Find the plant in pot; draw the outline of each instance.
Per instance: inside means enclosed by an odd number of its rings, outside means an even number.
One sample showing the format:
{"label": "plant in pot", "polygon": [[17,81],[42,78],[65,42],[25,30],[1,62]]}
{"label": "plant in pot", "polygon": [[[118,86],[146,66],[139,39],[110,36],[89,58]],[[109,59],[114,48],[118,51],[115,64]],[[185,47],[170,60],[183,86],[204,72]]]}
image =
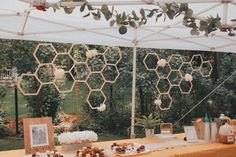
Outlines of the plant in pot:
{"label": "plant in pot", "polygon": [[142,127],[145,129],[145,133],[146,137],[153,137],[154,135],[154,131],[155,127],[159,125],[161,121],[159,118],[160,117],[154,117],[153,114],[148,115],[150,116],[141,116],[141,118],[136,118],[136,124],[134,125]]}

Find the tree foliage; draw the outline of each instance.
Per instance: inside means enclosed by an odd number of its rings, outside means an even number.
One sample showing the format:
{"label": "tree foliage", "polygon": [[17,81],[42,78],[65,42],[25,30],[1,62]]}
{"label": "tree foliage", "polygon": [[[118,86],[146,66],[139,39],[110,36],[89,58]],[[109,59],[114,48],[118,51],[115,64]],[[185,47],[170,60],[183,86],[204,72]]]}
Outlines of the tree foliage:
{"label": "tree foliage", "polygon": [[[228,53],[205,52],[187,51],[166,50],[152,49],[137,49],[137,57],[136,110],[136,117],[147,116],[151,113],[155,116],[159,115],[162,121],[175,123],[179,119],[210,92],[233,72],[235,71],[236,65],[236,55]],[[213,71],[211,77],[205,78],[201,77],[199,73],[194,73],[193,88],[190,95],[182,95],[178,90],[174,90],[170,93],[173,97],[173,104],[170,110],[166,111],[160,111],[159,108],[154,105],[154,101],[157,95],[156,86],[157,77],[155,73],[148,71],[144,65],[143,60],[147,53],[155,53],[163,58],[167,58],[172,54],[179,54],[183,56],[188,60],[195,54],[201,54],[205,60],[210,60],[213,66]],[[82,107],[80,113],[81,116],[80,129],[93,129],[102,132],[104,131],[117,132],[121,134],[126,134],[126,129],[130,126],[131,104],[132,70],[132,48],[122,48],[122,58],[118,65],[118,69],[121,74],[116,83],[112,84],[106,84],[103,91],[107,97],[107,110],[101,113],[90,109],[86,102]],[[190,124],[193,119],[197,117],[203,117],[207,112],[213,117],[218,117],[221,112],[233,118],[236,114],[235,101],[236,103],[236,77],[235,75],[227,81],[207,99],[200,104],[197,108],[181,121],[180,126],[183,124]],[[12,65],[17,66],[19,73],[30,71],[34,72],[36,64],[31,54],[36,46],[37,42],[15,41],[1,41],[1,62],[0,66],[4,67]],[[26,97],[29,104],[31,113],[35,116],[55,116],[56,111],[63,101],[62,97],[50,86],[45,86],[39,94],[38,96],[32,96]],[[90,50],[95,48],[99,51],[103,51],[104,47],[90,45]],[[115,74],[109,73],[110,78]],[[12,61],[10,55],[14,55]],[[153,65],[152,61],[150,61],[149,65]],[[55,46],[59,48],[60,44]],[[102,64],[102,62],[98,62],[97,64]],[[78,56],[82,54],[74,54]],[[96,82],[96,79],[92,80]]]}
{"label": "tree foliage", "polygon": [[[11,68],[15,67],[17,68],[17,72],[19,76],[23,73],[34,73],[36,70],[37,64],[34,57],[33,58],[33,53],[37,45],[37,42],[30,41],[12,40],[1,40],[0,45],[0,49],[1,53],[0,58],[0,68]],[[52,116],[54,119],[57,112],[58,107],[62,104],[63,100],[62,96],[51,86],[44,86],[41,90],[38,96],[26,96],[26,99],[28,102],[27,106],[30,111],[29,113],[34,117],[51,116]],[[31,80],[31,83],[29,80],[28,85],[29,86],[35,90],[36,87],[35,80]],[[43,74],[42,78],[43,77],[48,77],[47,75]],[[61,44],[58,44],[58,48],[59,46]]]}

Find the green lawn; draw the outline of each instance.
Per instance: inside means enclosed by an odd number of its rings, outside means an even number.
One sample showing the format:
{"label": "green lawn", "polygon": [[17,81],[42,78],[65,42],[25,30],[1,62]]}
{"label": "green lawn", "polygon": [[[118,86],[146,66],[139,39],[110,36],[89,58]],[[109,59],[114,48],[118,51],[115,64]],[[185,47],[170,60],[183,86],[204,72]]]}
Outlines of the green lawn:
{"label": "green lawn", "polygon": [[[81,82],[78,93],[74,90],[71,92],[66,94],[64,102],[61,107],[64,112],[68,114],[76,114],[79,110],[81,105],[87,102],[86,101],[86,100],[88,92],[88,87],[82,83]],[[8,89],[6,97],[3,100],[0,107],[2,106],[2,107],[6,114],[6,119],[10,120],[14,120],[15,118],[15,104],[14,89]],[[113,95],[114,94],[113,98],[114,98],[123,103],[128,103],[132,100],[129,99],[131,98],[130,91],[131,89],[126,91],[121,96],[119,93],[119,88],[120,90],[119,84],[115,84],[113,85],[114,91]],[[21,93],[22,92],[18,91],[18,95],[19,113],[19,118],[22,118],[29,117],[29,113],[27,109],[27,102],[24,97]],[[107,91],[109,91],[109,86],[105,86]],[[109,93],[105,93],[108,97],[109,97]],[[117,96],[116,98],[114,97]]]}
{"label": "green lawn", "polygon": [[[68,114],[76,114],[79,109],[79,106],[81,106],[81,104],[85,103],[86,99],[87,91],[86,87],[83,85],[80,86],[80,91],[84,91],[83,92],[79,92],[79,97],[77,96],[75,91],[69,93],[65,95],[65,99],[63,105],[61,106],[64,112]],[[15,119],[15,104],[14,89],[8,89],[6,97],[3,99],[2,103],[2,107],[6,114],[6,119],[11,120]],[[27,107],[27,102],[19,90],[18,95],[19,113],[19,118],[22,118],[29,117]]]}

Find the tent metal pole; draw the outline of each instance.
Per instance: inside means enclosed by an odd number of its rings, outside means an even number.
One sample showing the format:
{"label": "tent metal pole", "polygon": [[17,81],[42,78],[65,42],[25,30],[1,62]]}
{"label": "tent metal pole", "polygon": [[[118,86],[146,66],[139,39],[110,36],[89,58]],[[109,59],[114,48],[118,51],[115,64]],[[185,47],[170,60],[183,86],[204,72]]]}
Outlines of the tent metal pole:
{"label": "tent metal pole", "polygon": [[133,63],[132,80],[132,101],[131,118],[131,131],[130,138],[135,138],[135,136],[136,136],[134,131],[135,123],[135,110],[136,94],[136,71],[137,63],[136,65],[137,59],[137,42],[138,44],[137,39],[137,29],[134,29],[134,36],[133,45],[134,43],[133,48]]}

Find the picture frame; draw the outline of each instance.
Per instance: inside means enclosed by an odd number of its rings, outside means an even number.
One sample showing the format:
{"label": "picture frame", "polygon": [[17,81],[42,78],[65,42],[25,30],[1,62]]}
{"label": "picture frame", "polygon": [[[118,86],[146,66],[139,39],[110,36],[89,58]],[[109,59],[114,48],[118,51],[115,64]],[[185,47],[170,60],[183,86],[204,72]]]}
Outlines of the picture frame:
{"label": "picture frame", "polygon": [[161,123],[160,126],[160,133],[163,134],[173,134],[173,127],[172,123]]}
{"label": "picture frame", "polygon": [[185,135],[186,135],[187,142],[191,142],[189,143],[194,142],[198,142],[198,139],[196,131],[195,126],[184,126]]}
{"label": "picture frame", "polygon": [[50,117],[47,117],[43,118],[27,118],[23,119],[24,133],[24,137],[25,153],[27,154],[31,154],[37,152],[44,152],[48,150],[50,151],[54,151],[55,149],[54,136],[52,122],[52,118]]}

